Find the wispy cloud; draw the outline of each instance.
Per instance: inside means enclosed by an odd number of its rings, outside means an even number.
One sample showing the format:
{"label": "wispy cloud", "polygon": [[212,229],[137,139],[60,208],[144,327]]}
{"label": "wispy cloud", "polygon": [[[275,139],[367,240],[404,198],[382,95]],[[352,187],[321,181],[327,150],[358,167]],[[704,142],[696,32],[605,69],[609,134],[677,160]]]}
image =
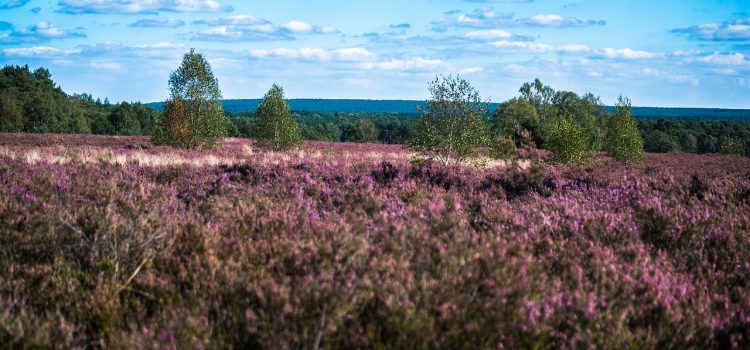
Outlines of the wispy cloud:
{"label": "wispy cloud", "polygon": [[498,12],[491,8],[486,8],[482,9],[476,9],[468,14],[461,11],[451,11],[447,14],[456,16],[441,18],[432,22],[433,30],[441,32],[453,27],[462,28],[496,28],[506,26],[526,26],[549,27],[580,27],[602,25],[606,25],[606,21],[602,20],[596,20],[577,17],[567,17],[557,14],[541,14],[525,18],[514,18],[514,13],[502,12]]}
{"label": "wispy cloud", "polygon": [[614,48],[606,48],[598,52],[603,56],[608,58],[631,59],[649,59],[661,57],[664,55],[661,53],[639,50],[636,50],[629,48],[616,49]]}
{"label": "wispy cloud", "polygon": [[296,34],[332,34],[339,33],[338,29],[328,26],[318,26],[305,22],[297,20],[290,21],[281,25],[276,25],[268,20],[248,15],[239,15],[227,17],[219,17],[195,21],[193,24],[209,26],[209,28],[197,31],[193,33],[192,39],[208,41],[214,40],[225,41],[253,41],[276,40],[294,40]]}
{"label": "wispy cloud", "polygon": [[750,18],[745,18],[741,19],[736,19],[720,23],[713,23],[697,25],[685,28],[672,29],[673,33],[686,35],[693,40],[716,41],[741,41],[750,40]]}
{"label": "wispy cloud", "polygon": [[80,27],[70,30],[61,29],[48,22],[40,22],[36,24],[28,27],[24,30],[11,29],[10,33],[0,36],[0,43],[18,44],[27,43],[41,43],[56,39],[75,38],[85,38],[84,28]]}
{"label": "wispy cloud", "polygon": [[154,19],[150,18],[148,19],[141,19],[137,21],[130,24],[129,27],[138,27],[147,28],[158,27],[175,28],[180,27],[185,25],[185,21],[174,18],[158,18]]}
{"label": "wispy cloud", "polygon": [[164,12],[227,12],[232,10],[231,6],[222,5],[218,1],[212,0],[120,0],[116,1],[100,0],[59,0],[56,12],[71,14],[138,14]]}
{"label": "wispy cloud", "polygon": [[34,46],[36,47],[20,48],[11,48],[3,49],[2,51],[5,56],[22,57],[53,57],[68,56],[81,53],[81,49],[69,50],[63,50],[58,48],[43,46]]}
{"label": "wispy cloud", "polygon": [[0,3],[0,10],[17,8],[25,5],[31,0],[10,0]]}
{"label": "wispy cloud", "polygon": [[527,18],[519,19],[515,21],[518,24],[524,24],[533,26],[556,27],[578,27],[598,25],[605,25],[607,21],[601,20],[594,20],[575,17],[566,17],[556,14],[540,14],[542,15],[537,15]]}
{"label": "wispy cloud", "polygon": [[373,70],[396,71],[430,71],[438,69],[444,69],[450,67],[448,63],[440,59],[432,59],[420,57],[398,58],[380,58],[374,53],[364,48],[356,47],[350,48],[331,49],[313,48],[291,49],[284,48],[253,50],[249,52],[249,56],[254,59],[287,60],[298,62],[339,62],[343,64],[354,63],[357,65],[348,65],[349,69]]}
{"label": "wispy cloud", "polygon": [[542,53],[547,52],[551,52],[555,51],[555,47],[551,45],[541,43],[527,42],[501,41],[497,41],[490,44],[494,47],[501,50],[507,50],[520,51]]}
{"label": "wispy cloud", "polygon": [[289,49],[285,48],[279,48],[267,50],[253,50],[249,52],[250,57],[262,59],[269,58],[296,59],[311,61],[333,61],[356,62],[370,61],[375,59],[376,55],[366,49],[354,47],[356,48],[327,49],[315,48]]}
{"label": "wispy cloud", "polygon": [[416,58],[402,59],[393,59],[376,62],[361,63],[360,68],[370,70],[401,71],[431,71],[447,69],[451,66],[446,62],[440,59],[428,59],[421,57],[414,57]]}
{"label": "wispy cloud", "polygon": [[533,0],[465,0],[463,1],[474,3],[530,3],[535,1]]}
{"label": "wispy cloud", "polygon": [[671,83],[678,84],[687,84],[696,87],[700,85],[700,81],[696,76],[688,74],[676,74],[668,72],[663,70],[647,67],[641,70],[642,73],[647,76],[665,80]]}
{"label": "wispy cloud", "polygon": [[702,63],[714,65],[726,65],[730,66],[735,65],[735,66],[742,65],[746,66],[750,69],[750,61],[748,61],[746,56],[740,53],[721,53],[716,52],[712,53],[697,53],[684,58],[684,61]]}

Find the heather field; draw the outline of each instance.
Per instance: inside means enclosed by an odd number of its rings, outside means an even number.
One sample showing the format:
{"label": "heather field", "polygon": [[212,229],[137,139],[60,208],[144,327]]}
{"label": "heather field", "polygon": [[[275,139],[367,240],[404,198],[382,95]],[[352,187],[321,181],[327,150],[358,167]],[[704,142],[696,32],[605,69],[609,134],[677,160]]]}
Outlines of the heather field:
{"label": "heather field", "polygon": [[273,349],[420,348],[750,348],[750,159],[715,155],[649,154],[644,162],[627,167],[601,154],[593,165],[573,170],[551,164],[545,159],[524,159],[521,164],[481,161],[457,167],[411,161],[411,154],[399,146],[308,142],[302,151],[274,153],[257,150],[250,139],[226,139],[214,150],[194,151],[151,146],[147,138],[99,136],[0,134],[0,343],[9,348],[269,348]]}

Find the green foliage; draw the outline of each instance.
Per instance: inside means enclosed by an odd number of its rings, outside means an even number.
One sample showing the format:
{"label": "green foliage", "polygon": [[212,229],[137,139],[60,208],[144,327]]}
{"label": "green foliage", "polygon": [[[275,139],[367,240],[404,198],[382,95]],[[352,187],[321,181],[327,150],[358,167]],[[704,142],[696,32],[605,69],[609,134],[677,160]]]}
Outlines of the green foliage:
{"label": "green foliage", "polygon": [[544,144],[547,132],[557,124],[559,119],[570,119],[580,126],[585,133],[589,150],[600,150],[604,148],[604,130],[605,110],[599,98],[590,93],[579,96],[578,94],[568,91],[556,91],[552,88],[543,84],[538,78],[532,83],[526,82],[519,90],[521,94],[520,99],[529,103],[537,112],[539,122],[536,130],[530,129],[535,142],[539,147],[547,148]]}
{"label": "green foliage", "polygon": [[730,155],[744,156],[746,155],[744,142],[741,139],[732,137],[725,137],[721,140],[719,148],[719,152],[723,154]]}
{"label": "green foliage", "polygon": [[617,160],[624,163],[630,163],[640,161],[645,157],[644,142],[636,123],[632,116],[632,107],[629,99],[620,97],[616,106],[614,115],[610,117],[607,123],[606,140],[606,150]]}
{"label": "green foliage", "polygon": [[298,147],[302,144],[302,137],[298,127],[292,116],[288,102],[284,97],[283,88],[274,84],[264,97],[259,106],[256,113],[257,115],[253,127],[256,136],[260,147],[267,148],[276,151],[283,151]]}
{"label": "green foliage", "polygon": [[645,147],[649,152],[662,153],[677,152],[681,151],[678,139],[674,136],[668,134],[661,130],[649,130],[644,133],[644,143]]}
{"label": "green foliage", "polygon": [[344,130],[341,136],[342,141],[362,143],[377,143],[380,131],[376,125],[371,121],[364,119],[359,119],[347,126]]}
{"label": "green foliage", "polygon": [[487,103],[482,101],[477,91],[471,86],[469,82],[459,77],[443,76],[437,78],[429,84],[431,99],[427,101],[428,108],[420,110],[422,116],[413,128],[411,138],[408,143],[409,147],[424,155],[435,158],[447,165],[452,161],[460,162],[475,154],[477,147],[488,144],[490,132],[490,126],[487,116],[488,108]]}
{"label": "green foliage", "polygon": [[13,132],[22,132],[24,125],[23,110],[14,94],[7,92],[2,92],[0,95],[0,131]]}
{"label": "green foliage", "polygon": [[110,116],[110,121],[114,127],[120,130],[123,135],[141,135],[141,125],[136,114],[135,108],[130,103],[123,103],[116,107]]}
{"label": "green foliage", "polygon": [[[214,146],[219,139],[227,135],[227,121],[221,103],[222,96],[218,83],[207,60],[193,49],[184,56],[180,67],[172,73],[169,80],[172,108],[165,108],[163,124],[163,130],[154,130],[152,135],[156,142],[164,141],[165,144],[179,147],[192,148],[205,148]],[[173,122],[178,124],[172,126]]]}
{"label": "green foliage", "polygon": [[521,135],[522,130],[527,130],[532,133],[532,137],[541,137],[540,124],[539,115],[535,107],[526,99],[514,98],[501,104],[494,112],[492,118],[493,125],[497,134],[513,139],[519,146],[522,142]]}
{"label": "green foliage", "polygon": [[164,111],[164,119],[159,121],[152,136],[152,143],[159,145],[168,145],[177,147],[188,148],[194,147],[194,136],[191,130],[190,122],[187,115],[185,101],[178,96],[173,99],[166,101]]}
{"label": "green foliage", "polygon": [[493,142],[490,147],[489,152],[490,157],[494,159],[505,160],[509,160],[515,158],[517,154],[516,143],[512,139],[501,136],[497,136]]}
{"label": "green foliage", "polygon": [[[750,122],[738,120],[711,120],[689,119],[665,119],[638,119],[638,126],[644,136],[646,152],[677,152],[714,153],[719,151],[720,141],[725,138],[735,138],[741,140],[750,140]],[[750,151],[746,144],[745,149],[746,153]]]}
{"label": "green foliage", "polygon": [[709,135],[703,135],[698,139],[697,146],[697,153],[715,153],[717,150],[717,140],[715,136]]}
{"label": "green foliage", "polygon": [[558,122],[551,125],[548,130],[548,134],[546,143],[547,149],[552,152],[554,160],[568,166],[579,166],[584,165],[590,162],[592,157],[592,153],[589,148],[588,140],[584,130],[573,120],[566,118],[561,118]]}
{"label": "green foliage", "polygon": [[555,106],[553,104],[553,100],[555,93],[554,89],[545,85],[537,78],[532,84],[528,82],[523,84],[519,91],[521,94],[521,98],[527,100],[536,109],[541,120],[544,120],[556,117],[557,113]]}
{"label": "green foliage", "polygon": [[569,118],[575,121],[584,131],[588,140],[590,150],[600,150],[604,148],[604,130],[603,123],[605,119],[605,110],[599,98],[589,93],[580,96],[572,92],[566,91],[559,91],[555,93],[552,102],[558,117]]}

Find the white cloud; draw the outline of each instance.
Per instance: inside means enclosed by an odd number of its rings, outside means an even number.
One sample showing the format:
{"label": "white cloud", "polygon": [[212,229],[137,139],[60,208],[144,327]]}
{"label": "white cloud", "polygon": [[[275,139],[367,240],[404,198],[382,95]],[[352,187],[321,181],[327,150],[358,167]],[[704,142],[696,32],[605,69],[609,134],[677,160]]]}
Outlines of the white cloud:
{"label": "white cloud", "polygon": [[156,19],[141,19],[137,21],[130,24],[129,27],[138,27],[147,28],[158,27],[175,28],[180,27],[185,25],[185,21],[174,18],[158,18]]}
{"label": "white cloud", "polygon": [[744,55],[739,53],[729,54],[715,53],[711,54],[687,59],[688,62],[699,62],[711,64],[722,65],[739,65],[749,63],[745,59]]}
{"label": "white cloud", "polygon": [[56,48],[43,46],[34,46],[36,47],[22,48],[8,48],[2,50],[4,55],[8,56],[23,57],[52,57],[67,56],[81,53],[81,49],[71,50],[64,50]]}
{"label": "white cloud", "polygon": [[57,12],[72,14],[94,13],[97,14],[108,14],[112,13],[123,14],[152,13],[161,11],[172,12],[213,12],[230,11],[232,7],[221,5],[218,1],[212,0],[120,0],[116,1],[104,0],[59,0]]}
{"label": "white cloud", "polygon": [[426,59],[421,57],[417,57],[403,60],[395,59],[371,63],[363,63],[360,67],[364,69],[373,70],[373,69],[390,71],[394,70],[401,71],[430,71],[439,69],[448,68],[449,66],[446,62],[439,59]]}
{"label": "white cloud", "polygon": [[605,56],[609,58],[637,59],[649,59],[661,57],[664,55],[662,54],[653,52],[637,50],[632,49],[628,48],[619,49],[609,48],[605,48],[600,52]]}
{"label": "white cloud", "polygon": [[159,42],[157,43],[134,46],[137,48],[142,49],[156,49],[161,50],[166,49],[183,50],[187,48],[184,44],[167,42]]}
{"label": "white cloud", "polygon": [[591,52],[594,50],[592,48],[587,45],[581,44],[569,44],[567,45],[563,45],[556,47],[556,51],[566,53],[586,53]]}
{"label": "white cloud", "polygon": [[492,42],[491,45],[497,48],[505,50],[513,50],[538,53],[550,52],[555,50],[554,46],[548,45],[548,44],[529,42],[503,41]]}
{"label": "white cloud", "polygon": [[441,18],[432,22],[433,30],[438,31],[444,31],[451,27],[488,28],[497,28],[503,26],[531,26],[554,27],[578,27],[598,25],[605,25],[607,21],[601,20],[595,20],[576,17],[565,17],[558,14],[541,14],[526,18],[514,18],[514,13],[506,13],[498,12],[490,8],[491,9],[476,9],[470,13],[463,13],[459,11],[456,17]]}
{"label": "white cloud", "polygon": [[12,43],[16,44],[21,43],[36,43],[49,41],[55,39],[61,39],[77,37],[83,38],[87,36],[83,32],[84,28],[78,28],[71,30],[60,29],[49,22],[39,22],[22,30],[18,30],[12,29],[12,31],[0,37],[0,43]]}
{"label": "white cloud", "polygon": [[294,34],[334,34],[339,32],[336,28],[325,26],[318,26],[308,23],[302,21],[294,20],[278,26],[268,20],[248,15],[237,15],[235,16],[210,18],[193,22],[194,24],[212,26],[211,28],[194,32],[193,39],[198,40],[247,41],[270,40],[291,40],[295,39]]}
{"label": "white cloud", "polygon": [[508,39],[512,37],[512,34],[504,30],[496,29],[491,29],[493,30],[488,30],[472,31],[465,34],[465,37],[472,40],[491,40]]}
{"label": "white cloud", "polygon": [[9,0],[2,3],[0,3],[0,10],[5,9],[11,9],[21,7],[27,4],[30,0]]}
{"label": "white cloud", "polygon": [[284,24],[280,27],[287,30],[290,32],[297,34],[308,34],[312,33],[329,34],[333,34],[338,33],[338,30],[332,27],[319,27],[302,21],[294,20]]}
{"label": "white cloud", "polygon": [[709,41],[737,41],[750,40],[750,18],[744,18],[727,21],[722,23],[712,23],[693,26],[686,28],[680,28],[672,30],[673,33],[682,34],[686,34],[691,39]]}
{"label": "white cloud", "polygon": [[700,81],[693,75],[674,74],[661,70],[653,68],[646,67],[641,70],[642,73],[647,76],[659,78],[676,84],[687,84],[696,87],[700,85]]}
{"label": "white cloud", "polygon": [[522,19],[518,20],[519,23],[523,23],[529,25],[541,26],[558,27],[566,26],[569,27],[575,27],[595,25],[604,25],[607,23],[602,20],[593,20],[574,17],[566,17],[556,14],[539,14],[526,19]]}
{"label": "white cloud", "polygon": [[322,49],[320,48],[307,48],[297,49],[278,48],[269,50],[254,50],[250,51],[249,56],[256,58],[271,58],[298,59],[318,61],[335,61],[358,62],[373,60],[377,57],[375,54],[363,48]]}
{"label": "white cloud", "polygon": [[468,68],[463,68],[459,70],[459,74],[467,74],[465,75],[477,73],[484,71],[484,68],[480,67],[466,67]]}
{"label": "white cloud", "polygon": [[713,71],[715,72],[722,75],[733,76],[737,74],[737,71],[733,69],[727,68],[723,69],[717,69]]}

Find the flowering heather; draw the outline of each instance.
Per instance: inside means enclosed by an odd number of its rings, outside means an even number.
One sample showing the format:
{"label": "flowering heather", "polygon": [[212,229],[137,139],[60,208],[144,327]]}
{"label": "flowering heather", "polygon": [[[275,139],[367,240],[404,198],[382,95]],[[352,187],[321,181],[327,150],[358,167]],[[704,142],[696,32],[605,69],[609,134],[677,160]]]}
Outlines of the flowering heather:
{"label": "flowering heather", "polygon": [[38,347],[85,348],[495,348],[750,348],[750,160],[736,157],[676,154],[649,155],[643,163],[625,167],[604,156],[587,168],[572,170],[536,163],[521,171],[518,167],[446,167],[433,163],[409,164],[410,154],[397,146],[308,143],[303,152],[267,153],[256,151],[249,140],[231,139],[215,150],[191,151],[152,147],[144,138],[0,134],[0,342],[11,348]]}

